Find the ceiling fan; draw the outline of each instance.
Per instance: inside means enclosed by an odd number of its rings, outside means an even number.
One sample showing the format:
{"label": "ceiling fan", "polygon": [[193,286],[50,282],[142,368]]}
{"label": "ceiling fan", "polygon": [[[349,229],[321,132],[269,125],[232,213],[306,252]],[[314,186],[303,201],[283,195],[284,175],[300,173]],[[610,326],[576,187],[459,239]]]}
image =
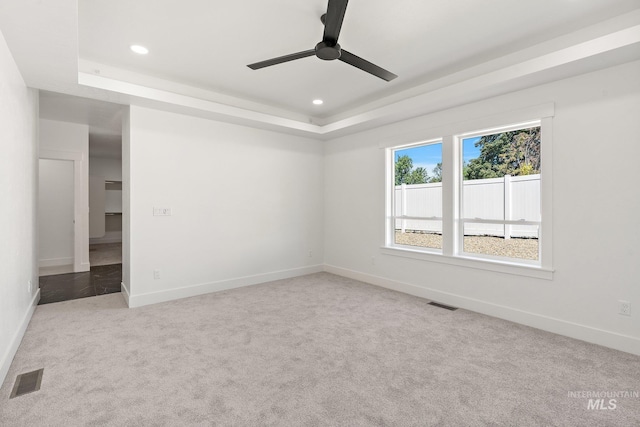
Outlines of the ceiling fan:
{"label": "ceiling fan", "polygon": [[324,30],[323,39],[312,49],[267,60],[248,65],[248,67],[254,70],[290,61],[307,57],[314,55],[323,60],[333,60],[337,59],[371,74],[386,81],[391,81],[398,76],[343,49],[338,43],[338,40],[347,6],[348,0],[329,0],[328,4],[327,13],[322,15],[321,20],[324,25]]}

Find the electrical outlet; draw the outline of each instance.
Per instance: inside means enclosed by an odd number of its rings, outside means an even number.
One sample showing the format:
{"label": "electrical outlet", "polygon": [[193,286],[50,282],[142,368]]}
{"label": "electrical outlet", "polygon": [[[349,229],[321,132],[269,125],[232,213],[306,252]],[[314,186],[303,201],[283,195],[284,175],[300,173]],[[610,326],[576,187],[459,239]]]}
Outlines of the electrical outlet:
{"label": "electrical outlet", "polygon": [[313,257],[313,252],[314,251],[310,250],[308,252],[308,257],[311,258]]}
{"label": "electrical outlet", "polygon": [[153,276],[155,280],[159,280],[160,278],[160,270],[154,270],[153,272]]}
{"label": "electrical outlet", "polygon": [[630,316],[631,314],[631,303],[628,301],[619,300],[619,314],[621,315]]}
{"label": "electrical outlet", "polygon": [[32,291],[32,282],[30,279],[28,282],[28,292],[31,293]]}

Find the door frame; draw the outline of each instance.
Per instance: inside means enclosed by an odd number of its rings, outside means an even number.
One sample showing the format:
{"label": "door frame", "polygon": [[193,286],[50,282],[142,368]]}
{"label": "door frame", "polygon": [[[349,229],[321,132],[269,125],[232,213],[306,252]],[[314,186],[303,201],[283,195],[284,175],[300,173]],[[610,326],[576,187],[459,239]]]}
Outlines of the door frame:
{"label": "door frame", "polygon": [[88,271],[83,264],[82,256],[83,238],[82,225],[83,221],[82,196],[82,178],[83,154],[78,152],[51,150],[40,150],[39,155],[39,159],[73,161],[74,201],[74,258],[73,268],[74,272]]}

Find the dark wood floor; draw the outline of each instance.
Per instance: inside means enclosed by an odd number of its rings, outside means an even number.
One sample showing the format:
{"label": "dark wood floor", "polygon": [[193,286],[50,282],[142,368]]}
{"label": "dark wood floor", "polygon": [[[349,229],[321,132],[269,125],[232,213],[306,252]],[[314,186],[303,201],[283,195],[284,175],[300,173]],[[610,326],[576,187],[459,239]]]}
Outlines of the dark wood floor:
{"label": "dark wood floor", "polygon": [[121,291],[122,271],[122,264],[114,264],[110,265],[92,267],[89,272],[63,274],[48,276],[41,276],[39,280],[41,292],[39,305],[70,300],[87,297],[119,292]]}

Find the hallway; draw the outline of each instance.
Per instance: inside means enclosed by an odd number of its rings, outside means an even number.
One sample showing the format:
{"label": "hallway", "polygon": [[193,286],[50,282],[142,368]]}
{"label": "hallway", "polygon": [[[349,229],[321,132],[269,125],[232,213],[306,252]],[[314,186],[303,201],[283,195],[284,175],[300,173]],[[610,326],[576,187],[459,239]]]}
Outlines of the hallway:
{"label": "hallway", "polygon": [[114,264],[110,265],[92,267],[89,272],[73,273],[45,276],[41,276],[39,280],[41,291],[39,305],[70,300],[119,292],[121,291],[122,269],[122,264]]}

